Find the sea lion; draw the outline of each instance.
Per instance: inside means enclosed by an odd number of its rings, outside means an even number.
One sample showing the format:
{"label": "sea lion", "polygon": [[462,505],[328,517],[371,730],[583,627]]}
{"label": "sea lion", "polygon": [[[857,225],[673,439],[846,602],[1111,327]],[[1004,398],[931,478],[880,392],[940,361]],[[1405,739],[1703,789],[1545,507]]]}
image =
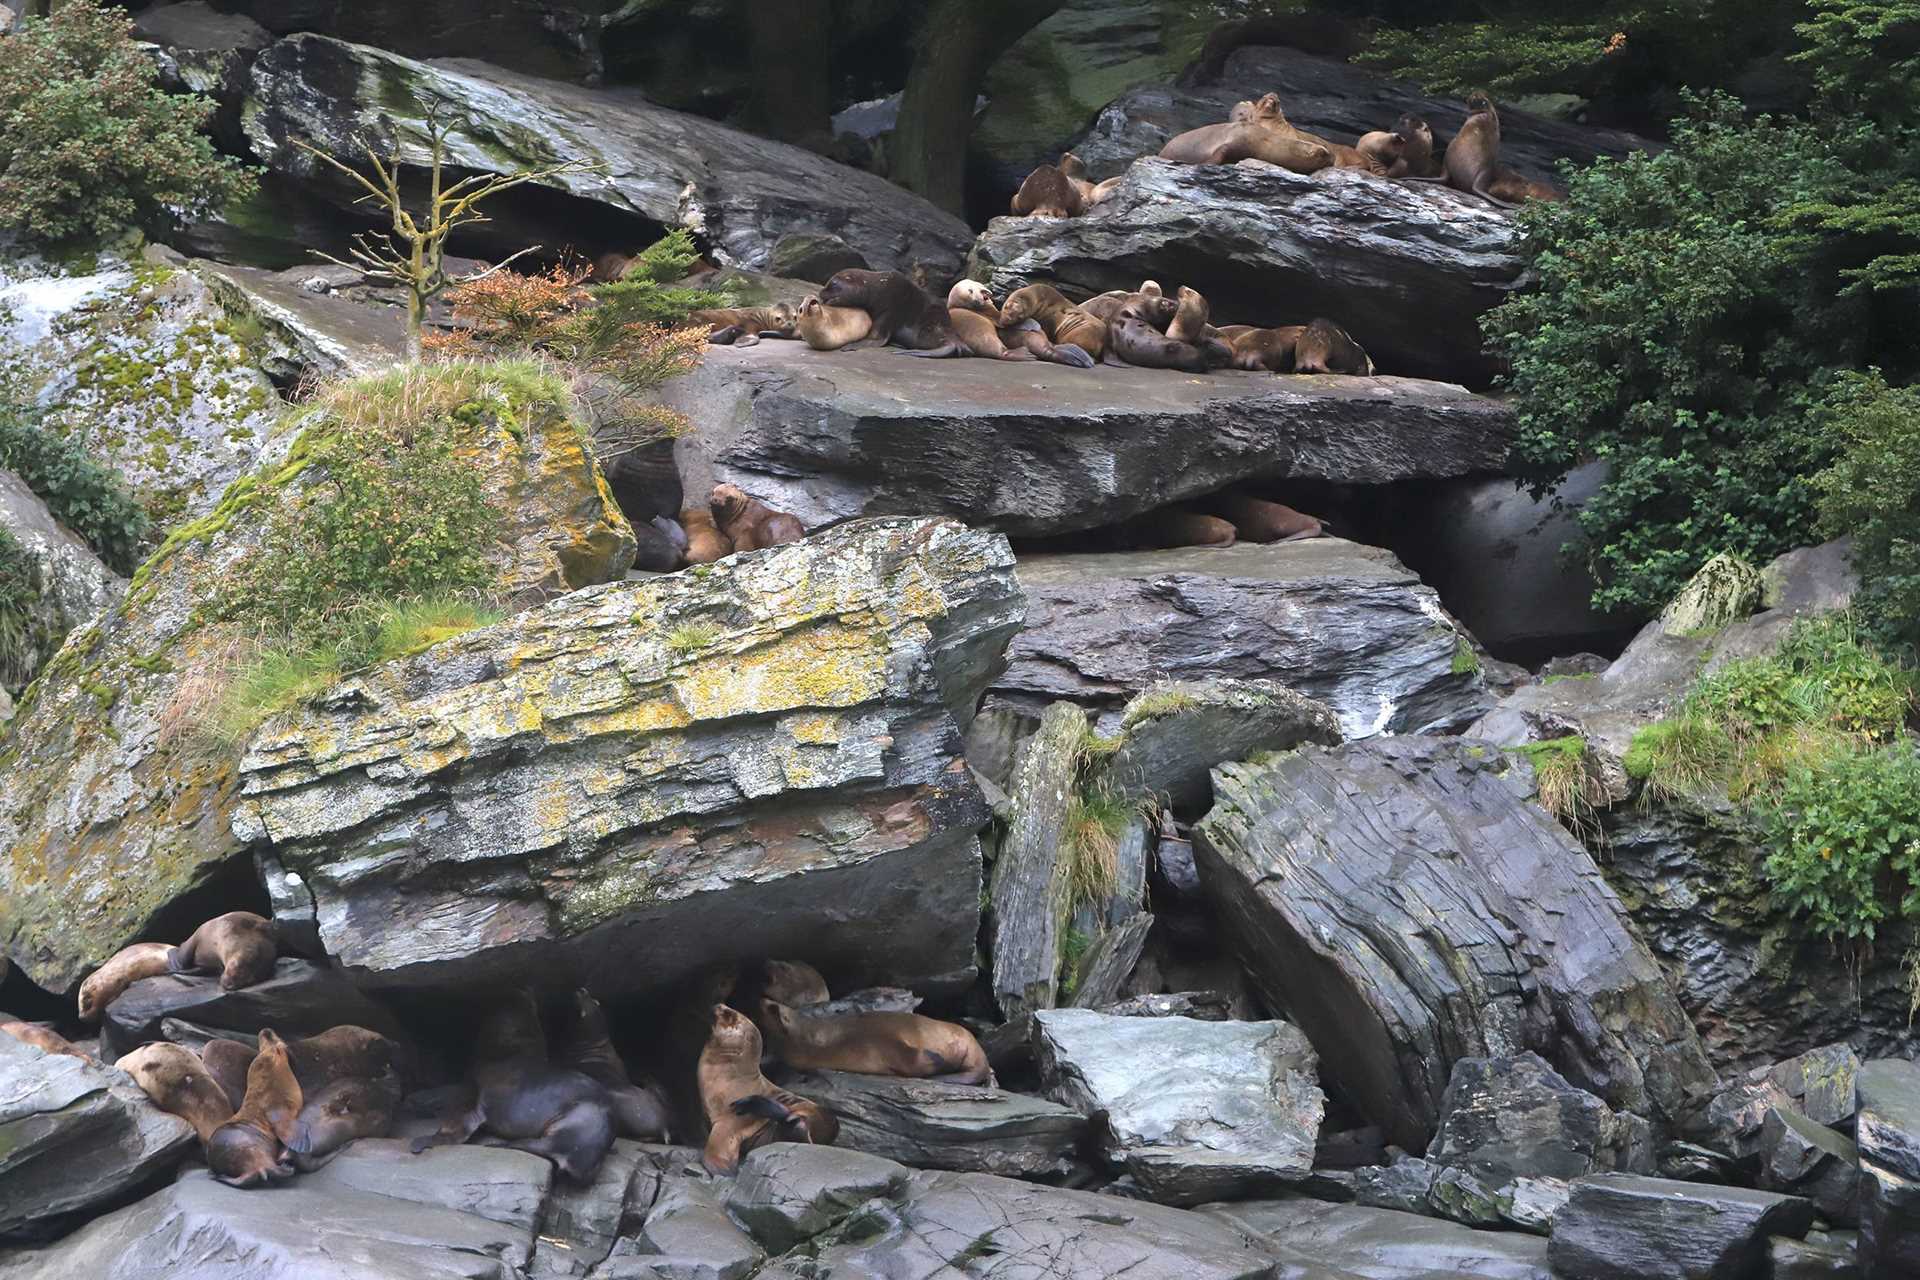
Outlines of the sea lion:
{"label": "sea lion", "polygon": [[1322,521],[1285,505],[1239,494],[1223,493],[1214,496],[1209,503],[1219,515],[1232,523],[1240,539],[1258,543],[1286,542],[1321,537],[1325,529]]}
{"label": "sea lion", "polygon": [[1378,174],[1392,176],[1396,167],[1402,164],[1407,144],[1405,138],[1396,132],[1375,130],[1361,135],[1354,148],[1369,161],[1369,169]]}
{"label": "sea lion", "polygon": [[1515,209],[1527,198],[1558,200],[1560,193],[1544,184],[1534,183],[1500,167],[1501,128],[1498,113],[1489,95],[1479,90],[1467,96],[1468,118],[1446,149],[1440,178],[1414,178],[1420,181],[1442,181],[1454,189],[1477,196],[1500,208]]}
{"label": "sea lion", "polygon": [[111,1003],[134,982],[170,972],[167,959],[173,948],[165,943],[143,942],[133,944],[121,950],[83,982],[78,993],[78,1012],[82,1022],[97,1023]]}
{"label": "sea lion", "polygon": [[828,985],[818,969],[809,964],[797,961],[767,960],[764,965],[765,980],[762,990],[762,998],[775,1000],[790,1007],[795,1007],[827,1003],[832,998]]}
{"label": "sea lion", "polygon": [[249,1067],[244,1103],[229,1121],[216,1129],[203,1145],[210,1170],[222,1181],[242,1188],[269,1184],[294,1176],[295,1166],[287,1159],[286,1144],[293,1139],[304,1097],[289,1061],[286,1044],[271,1029],[263,1029],[259,1035],[259,1049]]}
{"label": "sea lion", "polygon": [[604,1011],[588,990],[580,987],[575,993],[575,1016],[559,1054],[559,1065],[576,1070],[601,1084],[610,1094],[614,1124],[620,1136],[643,1141],[668,1142],[671,1121],[667,1102],[652,1084],[635,1085],[624,1062],[611,1043]]}
{"label": "sea lion", "polygon": [[1345,330],[1330,320],[1319,318],[1310,322],[1300,334],[1295,344],[1294,371],[1301,374],[1324,373],[1370,375],[1374,374],[1374,365],[1369,356]]}
{"label": "sea lion", "polygon": [[762,1036],[751,1020],[726,1004],[714,1005],[712,1027],[699,1058],[696,1077],[702,1106],[711,1127],[703,1152],[703,1165],[714,1174],[732,1174],[745,1154],[770,1142],[785,1140],[831,1145],[840,1127],[832,1114],[812,1102],[774,1086],[761,1072]]}
{"label": "sea lion", "polygon": [[1129,305],[1122,308],[1113,324],[1107,330],[1107,348],[1104,359],[1107,364],[1126,364],[1151,368],[1172,368],[1202,374],[1209,368],[1206,356],[1198,347],[1161,334],[1144,321],[1137,306]]}
{"label": "sea lion", "polygon": [[802,302],[797,328],[800,336],[813,350],[831,351],[868,339],[872,329],[872,318],[865,310],[855,307],[831,307],[823,304],[817,295],[808,295]]}
{"label": "sea lion", "polygon": [[1546,184],[1530,180],[1511,170],[1501,168],[1488,188],[1495,198],[1508,201],[1517,206],[1528,200],[1537,200],[1547,202],[1558,202],[1565,199],[1565,194],[1558,189]]}
{"label": "sea lion", "polygon": [[1310,174],[1333,164],[1331,148],[1270,129],[1258,116],[1256,104],[1243,100],[1234,106],[1226,123],[1203,126],[1174,136],[1161,148],[1160,157],[1177,163],[1200,164],[1228,164],[1252,157],[1303,174]]}
{"label": "sea lion", "polygon": [[1148,279],[1142,281],[1137,292],[1144,296],[1156,298],[1164,296],[1164,292],[1162,286],[1156,280]]}
{"label": "sea lion", "polygon": [[1410,114],[1402,114],[1392,133],[1402,141],[1400,158],[1388,170],[1388,177],[1434,177],[1440,169],[1434,158],[1434,135],[1430,124],[1424,118]]}
{"label": "sea lion", "polygon": [[231,1110],[237,1111],[244,1103],[248,1072],[257,1050],[232,1040],[214,1038],[202,1045],[199,1052],[202,1063],[221,1088],[231,1104]]}
{"label": "sea lion", "polygon": [[895,345],[938,358],[970,354],[953,331],[946,307],[936,301],[910,277],[901,273],[846,269],[836,273],[818,294],[824,306],[863,308],[872,318],[872,337],[882,343]]}
{"label": "sea lion", "polygon": [[305,1089],[314,1090],[346,1078],[377,1078],[389,1072],[398,1073],[404,1065],[401,1047],[386,1036],[366,1028],[350,1024],[341,1024],[320,1033],[289,1043],[289,1058],[297,1078]]}
{"label": "sea lion", "polygon": [[409,1146],[415,1155],[433,1146],[464,1143],[482,1129],[507,1140],[508,1145],[551,1159],[568,1179],[590,1183],[615,1140],[611,1101],[604,1087],[577,1070],[550,1066],[537,1008],[528,991],[507,994],[484,1019],[476,1039],[470,1075],[472,1105],[447,1112],[437,1133],[416,1138]]}
{"label": "sea lion", "polygon": [[41,1024],[15,1019],[0,1022],[0,1033],[5,1033],[22,1042],[39,1048],[49,1054],[72,1056],[90,1062],[91,1056],[51,1029]]}
{"label": "sea lion", "polygon": [[718,529],[711,510],[707,508],[688,508],[681,512],[679,522],[686,533],[688,544],[683,557],[689,565],[707,564],[733,554],[733,544]]}
{"label": "sea lion", "polygon": [[1206,331],[1210,307],[1202,294],[1186,285],[1178,289],[1175,314],[1166,329],[1167,336],[1176,340],[1197,346]]}
{"label": "sea lion", "polygon": [[[1322,136],[1296,127],[1287,119],[1277,94],[1269,92],[1251,105],[1251,111],[1242,118],[1248,123],[1267,130],[1276,136],[1291,142],[1324,147],[1331,154],[1333,167],[1358,168],[1384,174],[1384,166],[1377,168],[1372,160],[1355,147],[1334,142]],[[1236,105],[1236,114],[1246,104]]]}
{"label": "sea lion", "polygon": [[689,312],[688,324],[708,326],[708,342],[717,345],[751,346],[757,343],[762,336],[787,340],[795,337],[796,314],[791,304],[783,302],[764,307],[699,309]]}
{"label": "sea lion", "polygon": [[1178,311],[1178,302],[1159,293],[1113,291],[1095,297],[1080,305],[1082,310],[1109,324],[1116,322],[1121,309],[1130,305],[1138,308],[1141,318],[1157,331],[1166,332]]}
{"label": "sea lion", "polygon": [[1294,370],[1296,344],[1307,326],[1296,325],[1271,328],[1256,328],[1249,326],[1233,326],[1220,330],[1220,336],[1228,342],[1233,352],[1232,367],[1243,370],[1288,373]]}
{"label": "sea lion", "polygon": [[321,1166],[354,1139],[385,1137],[391,1132],[400,1106],[402,1090],[397,1073],[390,1071],[372,1078],[355,1076],[335,1080],[306,1095],[287,1146],[291,1160],[299,1171],[308,1172]]}
{"label": "sea lion", "polygon": [[1030,361],[1036,357],[1023,345],[1011,348],[1006,345],[1000,334],[999,313],[984,285],[974,281],[961,281],[950,290],[948,297],[949,318],[955,332],[975,356],[1016,361]]}
{"label": "sea lion", "polygon": [[1025,178],[1009,206],[1014,216],[1060,218],[1076,217],[1084,210],[1084,201],[1081,189],[1057,165],[1042,163]]}
{"label": "sea lion", "polygon": [[1138,546],[1165,549],[1185,547],[1232,547],[1238,534],[1230,521],[1178,507],[1165,507],[1135,518],[1122,527],[1124,535]]}
{"label": "sea lion", "polygon": [[169,970],[175,974],[220,972],[219,985],[223,991],[253,986],[272,976],[278,952],[272,922],[246,910],[223,914],[201,925],[185,944],[170,951],[167,962]]}
{"label": "sea lion", "polygon": [[1062,154],[1057,166],[1058,170],[1078,194],[1082,210],[1093,205],[1096,186],[1088,177],[1084,162],[1075,154],[1069,151]]}
{"label": "sea lion", "polygon": [[836,1016],[802,1016],[774,999],[762,999],[761,1006],[770,1046],[781,1060],[799,1070],[841,1070],[876,1075],[934,1079],[966,1084],[985,1084],[992,1078],[986,1054],[974,1035],[963,1027],[912,1013],[871,1013]]}
{"label": "sea lion", "polygon": [[1005,350],[1018,350],[1035,359],[1080,368],[1092,368],[1095,362],[1083,350],[1071,344],[1057,346],[1049,340],[1038,323],[1030,319],[1011,325],[1004,323],[999,307],[993,303],[990,291],[980,282],[962,280],[950,290],[948,298],[950,317],[956,330],[977,355],[992,354],[983,337],[969,336],[979,332],[977,319],[964,313],[972,312],[992,323],[994,340]]}
{"label": "sea lion", "polygon": [[[148,1043],[120,1058],[114,1065],[131,1076],[157,1107],[190,1123],[203,1145],[209,1142],[218,1129],[233,1119],[238,1108],[198,1056],[183,1046],[166,1043]],[[241,1091],[244,1106],[244,1084]]]}
{"label": "sea lion", "polygon": [[1038,322],[1049,340],[1056,344],[1070,344],[1079,348],[1097,362],[1106,350],[1106,326],[1104,322],[1077,307],[1051,285],[1030,285],[1015,291],[1001,308],[1001,317],[1003,325],[1014,325],[1029,319]]}
{"label": "sea lion", "polygon": [[737,552],[745,552],[801,541],[805,536],[804,526],[792,515],[775,511],[731,484],[719,484],[711,492],[710,505],[715,524]]}

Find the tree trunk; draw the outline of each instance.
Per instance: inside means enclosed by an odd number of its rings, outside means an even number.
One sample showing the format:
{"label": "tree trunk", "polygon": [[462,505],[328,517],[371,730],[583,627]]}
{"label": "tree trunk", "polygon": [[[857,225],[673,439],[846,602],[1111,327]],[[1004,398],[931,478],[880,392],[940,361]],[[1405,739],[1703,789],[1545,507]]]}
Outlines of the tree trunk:
{"label": "tree trunk", "polygon": [[932,0],[921,24],[895,130],[888,145],[892,180],[952,213],[964,214],[965,165],[977,94],[993,61],[1023,35],[1062,6],[1062,0]]}

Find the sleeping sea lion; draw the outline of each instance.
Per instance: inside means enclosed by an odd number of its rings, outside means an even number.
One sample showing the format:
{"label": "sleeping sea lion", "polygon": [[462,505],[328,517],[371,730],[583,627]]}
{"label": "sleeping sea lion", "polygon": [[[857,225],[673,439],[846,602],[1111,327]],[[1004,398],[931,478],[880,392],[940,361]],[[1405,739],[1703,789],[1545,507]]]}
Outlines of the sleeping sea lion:
{"label": "sleeping sea lion", "polygon": [[1056,289],[1049,285],[1030,285],[1015,291],[1001,308],[1001,324],[1011,326],[1030,319],[1038,322],[1051,343],[1077,346],[1096,362],[1104,354],[1106,346],[1106,326],[1104,322],[1073,305]]}
{"label": "sleeping sea lion", "polygon": [[1374,374],[1374,365],[1369,356],[1345,330],[1330,320],[1319,318],[1310,322],[1299,335],[1295,345],[1294,372],[1302,374],[1323,373],[1370,375]]}
{"label": "sleeping sea lion", "polygon": [[1286,117],[1277,94],[1269,92],[1253,103],[1250,123],[1290,142],[1324,147],[1331,154],[1331,162],[1334,167],[1358,168],[1381,174],[1385,174],[1385,166],[1378,166],[1356,147],[1336,143],[1320,135],[1296,128]]}
{"label": "sleeping sea lion", "polygon": [[1116,322],[1121,309],[1130,305],[1137,308],[1141,319],[1160,332],[1165,332],[1177,315],[1178,305],[1176,300],[1157,293],[1113,291],[1099,295],[1079,305],[1082,310],[1109,324]]}
{"label": "sleeping sea lion", "polygon": [[1161,334],[1142,319],[1138,308],[1130,304],[1121,309],[1114,323],[1107,330],[1107,348],[1104,359],[1107,364],[1125,364],[1151,368],[1171,368],[1205,374],[1209,366],[1205,355],[1198,347]]}
{"label": "sleeping sea lion", "polygon": [[857,307],[868,312],[872,322],[872,336],[881,343],[895,345],[935,357],[963,356],[970,354],[953,331],[946,307],[933,299],[908,276],[901,273],[848,269],[836,273],[818,294],[824,306]]}
{"label": "sleeping sea lion", "polygon": [[575,991],[575,1016],[559,1054],[559,1065],[577,1070],[602,1085],[609,1092],[616,1129],[620,1136],[647,1142],[668,1142],[671,1116],[665,1099],[653,1085],[635,1085],[624,1062],[611,1043],[604,1010],[584,987]]}
{"label": "sleeping sea lion", "polygon": [[203,1064],[229,1100],[231,1110],[236,1111],[244,1104],[248,1072],[257,1050],[232,1040],[215,1038],[207,1041],[199,1050],[199,1056]]}
{"label": "sleeping sea lion", "polygon": [[390,1071],[375,1077],[350,1076],[330,1082],[314,1092],[307,1092],[295,1124],[294,1135],[287,1143],[290,1158],[299,1171],[306,1172],[318,1168],[354,1139],[386,1137],[391,1132],[400,1106],[402,1090],[397,1074]]}
{"label": "sleeping sea lion", "polygon": [[78,993],[79,1018],[84,1022],[97,1023],[111,1003],[134,982],[169,972],[168,956],[173,949],[169,944],[153,942],[134,943],[121,950],[83,982]]}
{"label": "sleeping sea lion", "polygon": [[787,340],[795,336],[796,312],[790,303],[780,302],[765,307],[700,309],[689,312],[688,324],[708,326],[708,342],[715,345],[749,346],[758,343],[762,336]]}
{"label": "sleeping sea lion", "polygon": [[0,1021],[0,1033],[5,1033],[22,1042],[39,1048],[48,1054],[67,1055],[87,1061],[92,1061],[90,1056],[47,1026],[23,1020]]}
{"label": "sleeping sea lion", "polygon": [[1238,534],[1230,521],[1178,507],[1165,507],[1135,518],[1122,526],[1122,536],[1140,546],[1159,549],[1187,547],[1232,547]]}
{"label": "sleeping sea lion", "polygon": [[[190,1123],[204,1146],[219,1128],[233,1119],[238,1108],[198,1056],[183,1046],[166,1043],[151,1043],[140,1046],[113,1064],[131,1076],[156,1106]],[[241,1091],[244,1106],[244,1084]]]}
{"label": "sleeping sea lion", "polygon": [[169,952],[168,967],[172,973],[220,973],[219,986],[223,991],[253,986],[272,976],[278,952],[272,922],[252,912],[238,911],[224,914],[202,924],[185,944]]}
{"label": "sleeping sea lion", "polygon": [[222,1181],[238,1187],[254,1187],[284,1180],[294,1175],[296,1167],[287,1159],[286,1144],[293,1139],[303,1097],[289,1060],[285,1043],[269,1028],[259,1032],[260,1047],[249,1067],[244,1103],[228,1122],[218,1127],[204,1144],[209,1169]]}
{"label": "sleeping sea lion", "polygon": [[389,1072],[400,1072],[404,1066],[403,1053],[399,1045],[380,1033],[353,1024],[341,1024],[320,1033],[291,1042],[288,1047],[290,1062],[303,1088],[313,1090],[346,1078],[377,1078]]}
{"label": "sleeping sea lion", "polygon": [[855,307],[832,307],[824,305],[817,295],[808,295],[802,302],[797,328],[801,338],[814,350],[833,351],[867,339],[872,331],[872,318],[865,310]]}
{"label": "sleeping sea lion", "polygon": [[838,1134],[838,1123],[831,1113],[805,1099],[774,1086],[761,1072],[762,1039],[759,1031],[746,1016],[724,1004],[714,1005],[712,1027],[698,1060],[697,1081],[702,1106],[711,1127],[702,1156],[705,1167],[715,1174],[735,1173],[743,1155],[773,1141],[801,1141],[830,1146]]}
{"label": "sleeping sea lion", "polygon": [[835,1070],[902,1077],[936,1079],[963,1084],[986,1084],[992,1076],[983,1047],[966,1028],[913,1013],[876,1013],[805,1016],[774,999],[761,1000],[768,1042],[778,1058],[799,1070]]}
{"label": "sleeping sea lion", "polygon": [[1307,326],[1295,325],[1261,329],[1248,326],[1233,326],[1220,330],[1220,336],[1228,342],[1233,352],[1232,367],[1243,370],[1288,373],[1294,370],[1296,344]]}
{"label": "sleeping sea lion", "polygon": [[1324,526],[1321,520],[1282,504],[1230,492],[1216,495],[1208,502],[1218,514],[1232,523],[1242,540],[1259,543],[1285,542],[1323,536]]}
{"label": "sleeping sea lion", "polygon": [[1084,211],[1084,201],[1081,190],[1058,166],[1042,163],[1025,178],[1010,204],[1011,213],[1016,216],[1060,218],[1075,217]]}
{"label": "sleeping sea lion", "polygon": [[797,518],[785,513],[777,512],[730,484],[719,484],[711,492],[710,506],[715,524],[737,554],[800,541],[805,537],[805,530]]}
{"label": "sleeping sea lion", "polygon": [[679,522],[687,534],[688,544],[683,557],[689,565],[707,564],[733,554],[734,549],[731,542],[719,531],[710,508],[687,508],[681,512]]}
{"label": "sleeping sea lion", "polygon": [[1375,130],[1361,135],[1356,144],[1356,150],[1368,159],[1371,171],[1392,177],[1395,167],[1401,164],[1406,151],[1406,140],[1396,132]]}

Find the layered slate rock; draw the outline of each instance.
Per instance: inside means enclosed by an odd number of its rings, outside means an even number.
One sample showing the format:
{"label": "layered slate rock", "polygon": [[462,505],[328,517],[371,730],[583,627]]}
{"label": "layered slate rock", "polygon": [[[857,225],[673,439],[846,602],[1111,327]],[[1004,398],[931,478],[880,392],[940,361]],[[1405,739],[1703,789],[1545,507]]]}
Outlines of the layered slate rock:
{"label": "layered slate rock", "polygon": [[1864,1063],[1857,1078],[1861,1106],[1856,1130],[1864,1191],[1859,1249],[1860,1264],[1867,1280],[1888,1280],[1920,1273],[1920,1063],[1895,1059],[1881,1059]]}
{"label": "layered slate rock", "polygon": [[1846,1136],[1817,1123],[1787,1106],[1770,1108],[1759,1139],[1763,1158],[1758,1179],[1764,1188],[1811,1199],[1822,1218],[1833,1225],[1852,1226],[1859,1222],[1859,1193],[1862,1176],[1856,1144]]}
{"label": "layered slate rock", "polygon": [[727,1203],[730,1214],[770,1248],[781,1252],[830,1228],[867,1201],[901,1192],[907,1181],[908,1171],[893,1161],[836,1146],[831,1149],[779,1142],[751,1152],[743,1159]]}
{"label": "layered slate rock", "polygon": [[[955,274],[972,233],[960,220],[883,179],[795,147],[653,105],[632,89],[586,89],[470,61],[419,62],[379,49],[301,33],[263,50],[252,66],[243,117],[248,143],[268,168],[314,183],[316,192],[345,208],[361,193],[336,181],[290,142],[299,138],[347,160],[359,154],[356,132],[375,138],[405,171],[417,172],[430,162],[424,113],[428,104],[441,103],[453,125],[447,141],[447,163],[463,170],[503,173],[575,160],[594,167],[548,179],[544,185],[584,202],[575,221],[612,220],[636,248],[662,227],[687,227],[721,264],[758,269],[769,267],[787,240],[831,237],[850,247],[875,269],[925,268],[939,279]],[[495,217],[510,217],[512,195],[487,206]]]}
{"label": "layered slate rock", "polygon": [[74,1216],[107,1205],[160,1178],[185,1155],[196,1140],[192,1129],[183,1121],[154,1107],[124,1073],[64,1054],[49,1054],[6,1035],[0,1035],[0,1239],[55,1234]]}
{"label": "layered slate rock", "polygon": [[1381,372],[1485,386],[1498,370],[1483,349],[1477,319],[1518,285],[1526,268],[1517,230],[1506,212],[1437,184],[1404,184],[1348,168],[1304,176],[1254,160],[1231,165],[1183,165],[1155,158],[1136,161],[1107,200],[1078,218],[996,217],[974,245],[967,272],[999,292],[1039,282],[1055,283],[1072,298],[1137,286],[1144,278],[1191,286],[1207,297],[1215,324],[1287,325],[1325,316],[1336,320],[1369,352]]}
{"label": "layered slate rock", "polygon": [[945,985],[969,978],[978,919],[984,801],[961,759],[957,716],[969,713],[1022,614],[1005,540],[945,521],[901,519],[854,523],[804,541],[678,575],[577,593],[355,678],[263,728],[240,766],[244,803],[234,831],[298,881],[327,950],[364,985],[473,983],[522,977],[530,963],[557,964],[601,994],[668,985],[707,964],[798,953],[850,981]]}
{"label": "layered slate rock", "polygon": [[1052,535],[1104,526],[1244,480],[1295,478],[1361,485],[1503,470],[1513,426],[1508,408],[1455,387],[1410,379],[1272,375],[1225,370],[1205,375],[1107,365],[1086,372],[1057,365],[968,359],[911,362],[889,348],[816,352],[797,341],[709,350],[699,369],[662,387],[664,401],[688,414],[694,426],[675,446],[689,493],[732,482],[811,527],[860,515],[940,513],[1016,536]]}
{"label": "layered slate rock", "polygon": [[1680,1280],[1731,1280],[1760,1274],[1768,1254],[1769,1236],[1803,1237],[1813,1222],[1814,1207],[1806,1200],[1751,1189],[1679,1182],[1613,1172],[1575,1181],[1571,1199],[1556,1217],[1547,1255],[1559,1280],[1633,1280],[1638,1277]]}
{"label": "layered slate rock", "polygon": [[1150,686],[1128,704],[1121,717],[1122,742],[1105,767],[1105,777],[1123,795],[1161,795],[1176,809],[1204,809],[1211,796],[1209,775],[1214,766],[1262,752],[1289,750],[1307,741],[1333,747],[1342,739],[1332,710],[1271,680],[1163,681]]}
{"label": "layered slate rock", "polygon": [[1698,1038],[1593,862],[1559,824],[1526,799],[1531,783],[1523,761],[1454,740],[1402,736],[1326,749],[1310,746],[1268,763],[1225,765],[1215,773],[1216,806],[1194,830],[1201,875],[1230,944],[1270,1008],[1284,1011],[1341,1070],[1341,1089],[1395,1144],[1421,1151],[1431,1136],[1455,1060],[1537,1052],[1575,1084],[1621,1109],[1674,1125],[1716,1082]]}
{"label": "layered slate rock", "polygon": [[57,521],[47,507],[15,473],[0,468],[0,530],[9,534],[32,563],[38,594],[28,605],[23,633],[9,645],[17,651],[10,668],[0,664],[0,686],[24,687],[35,671],[55,652],[65,635],[120,599],[126,582],[110,570],[84,541]]}
{"label": "layered slate rock", "polygon": [[932,1081],[824,1071],[804,1073],[786,1082],[784,1087],[829,1109],[841,1124],[836,1147],[891,1160],[917,1168],[1029,1177],[1066,1173],[1077,1166],[1076,1154],[1088,1127],[1083,1111],[1043,1099],[997,1089]]}
{"label": "layered slate rock", "polygon": [[1099,713],[1103,732],[1117,727],[1123,704],[1159,680],[1210,678],[1269,680],[1330,707],[1344,736],[1447,731],[1477,719],[1492,702],[1481,674],[1456,660],[1469,641],[1432,592],[1386,551],[1326,538],[1295,543],[1082,555],[1024,556],[1018,574],[1029,601],[1028,624],[1010,647],[1008,671],[993,686],[988,704],[1036,708],[1056,699],[1070,699]]}
{"label": "layered slate rock", "polygon": [[1463,1058],[1456,1062],[1441,1105],[1438,1127],[1426,1155],[1437,1164],[1464,1168],[1498,1187],[1519,1177],[1575,1178],[1589,1173],[1618,1170],[1651,1172],[1652,1154],[1646,1122],[1638,1116],[1617,1114],[1596,1096],[1573,1086],[1534,1052],[1507,1058]]}
{"label": "layered slate rock", "polygon": [[1187,1205],[1272,1191],[1309,1174],[1324,1108],[1314,1048],[1297,1028],[1282,1022],[1205,1022],[1183,1018],[1128,1018],[1080,1010],[1049,1010],[1034,1015],[1034,1052],[1050,1095],[1102,1119],[1104,1154],[1157,1202]]}
{"label": "layered slate rock", "polygon": [[363,993],[337,971],[295,958],[281,957],[272,976],[255,986],[223,991],[217,976],[166,975],[134,982],[109,1006],[101,1027],[102,1056],[111,1062],[145,1042],[162,1038],[164,1019],[179,1018],[201,1027],[250,1032],[269,1026],[288,1039],[313,1035],[343,1024],[362,1026],[397,1039],[403,1033],[391,1013]]}
{"label": "layered slate rock", "polygon": [[241,265],[199,262],[192,267],[230,314],[245,315],[258,324],[262,368],[281,385],[354,376],[398,363],[405,355],[405,314],[396,307],[370,305],[333,292],[328,277],[307,266],[275,271]]}
{"label": "layered slate rock", "polygon": [[1438,1219],[1392,1209],[1320,1202],[1308,1199],[1286,1199],[1213,1206],[1204,1211],[1295,1257],[1308,1260],[1327,1271],[1280,1272],[1317,1278],[1321,1275],[1361,1280],[1549,1280],[1546,1240],[1510,1232],[1478,1231]]}

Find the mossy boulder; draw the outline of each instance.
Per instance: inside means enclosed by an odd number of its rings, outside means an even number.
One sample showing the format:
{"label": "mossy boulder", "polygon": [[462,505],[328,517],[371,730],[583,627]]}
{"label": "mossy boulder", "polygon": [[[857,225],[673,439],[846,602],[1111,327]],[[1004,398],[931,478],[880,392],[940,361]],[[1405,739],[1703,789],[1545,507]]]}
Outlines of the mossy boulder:
{"label": "mossy boulder", "polygon": [[46,506],[15,473],[0,468],[0,531],[12,539],[38,587],[19,635],[0,635],[0,687],[11,687],[15,693],[54,652],[65,635],[117,600],[127,584],[107,567],[84,541],[56,521]]}

